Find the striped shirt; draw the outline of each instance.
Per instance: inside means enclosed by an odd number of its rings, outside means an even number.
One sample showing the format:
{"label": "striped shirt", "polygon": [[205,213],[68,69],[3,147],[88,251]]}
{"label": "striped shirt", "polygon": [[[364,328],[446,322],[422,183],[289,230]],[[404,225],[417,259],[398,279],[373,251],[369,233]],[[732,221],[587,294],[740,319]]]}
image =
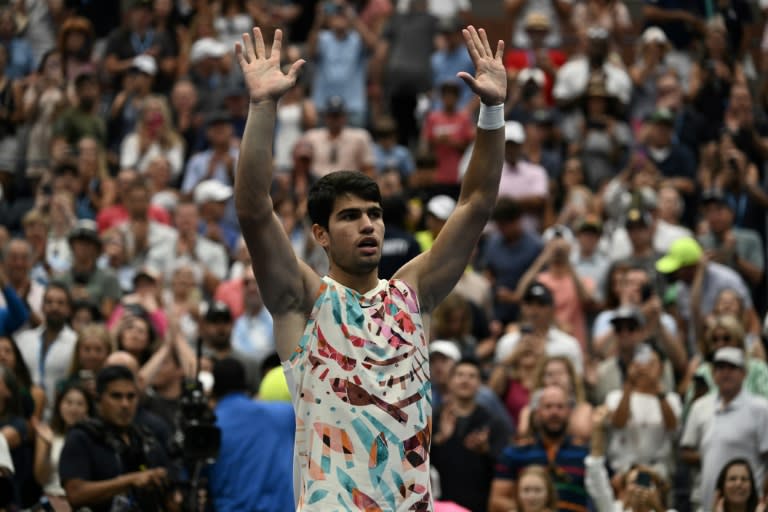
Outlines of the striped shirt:
{"label": "striped shirt", "polygon": [[587,446],[573,444],[570,437],[566,437],[552,457],[539,436],[531,444],[511,445],[505,448],[497,460],[495,478],[507,480],[517,480],[520,472],[527,467],[533,465],[540,465],[548,468],[558,494],[558,511],[563,512],[588,512],[588,495],[584,484],[585,469],[584,460],[590,451]]}

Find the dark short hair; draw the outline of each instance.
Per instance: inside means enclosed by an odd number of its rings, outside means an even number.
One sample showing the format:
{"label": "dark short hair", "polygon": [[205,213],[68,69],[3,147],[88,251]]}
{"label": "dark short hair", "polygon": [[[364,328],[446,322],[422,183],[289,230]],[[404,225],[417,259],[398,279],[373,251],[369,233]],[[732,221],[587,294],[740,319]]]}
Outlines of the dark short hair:
{"label": "dark short hair", "polygon": [[245,368],[241,362],[233,358],[225,358],[215,362],[213,370],[214,382],[212,393],[215,397],[219,398],[235,392],[242,392],[247,389]]}
{"label": "dark short hair", "polygon": [[135,385],[135,377],[132,371],[125,366],[119,365],[110,365],[101,369],[98,374],[96,380],[96,391],[99,398],[105,392],[107,388],[112,382],[124,380],[133,382]]}
{"label": "dark short hair", "polygon": [[71,309],[73,303],[73,299],[68,286],[64,283],[60,281],[52,281],[46,286],[44,293],[44,297],[48,294],[50,290],[55,289],[59,290],[65,293],[67,300],[67,302]]}
{"label": "dark short hair", "polygon": [[381,194],[377,183],[366,175],[358,171],[343,170],[330,173],[322,177],[311,187],[308,197],[308,212],[312,223],[328,229],[330,217],[338,197],[347,194],[353,195],[365,200],[381,203]]}
{"label": "dark short hair", "polygon": [[482,377],[482,368],[479,360],[474,357],[469,356],[465,356],[455,363],[451,369],[451,373],[452,375],[459,366],[466,365],[474,367]]}
{"label": "dark short hair", "polygon": [[522,213],[519,203],[514,199],[507,197],[503,197],[498,200],[492,215],[492,220],[497,222],[512,221],[519,219],[521,217]]}
{"label": "dark short hair", "polygon": [[80,89],[83,85],[88,84],[99,84],[95,74],[90,73],[83,73],[79,75],[74,79],[74,84],[76,89]]}

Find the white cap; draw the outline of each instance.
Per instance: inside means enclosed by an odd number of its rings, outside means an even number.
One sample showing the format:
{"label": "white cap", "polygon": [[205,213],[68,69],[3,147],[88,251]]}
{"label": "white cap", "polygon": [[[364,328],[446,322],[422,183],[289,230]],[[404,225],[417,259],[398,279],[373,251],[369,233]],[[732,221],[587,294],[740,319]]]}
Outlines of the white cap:
{"label": "white cap", "polygon": [[655,26],[651,26],[646,29],[642,34],[641,39],[644,44],[655,43],[668,44],[668,39],[665,33],[660,28]]}
{"label": "white cap", "polygon": [[428,212],[441,220],[447,220],[455,208],[456,206],[456,201],[448,195],[438,195],[430,199],[426,206],[427,212]]}
{"label": "white cap", "polygon": [[456,362],[458,362],[461,358],[461,353],[456,343],[446,340],[434,340],[429,345],[429,354],[440,354]]}
{"label": "white cap", "polygon": [[522,144],[525,140],[525,134],[524,129],[521,123],[514,121],[508,121],[505,125],[505,141],[509,141],[514,142],[518,144]]}
{"label": "white cap", "polygon": [[233,188],[216,180],[210,179],[212,180],[205,180],[197,185],[194,190],[194,197],[195,203],[200,204],[208,202],[218,202],[225,201],[232,197],[233,192]]}
{"label": "white cap", "polygon": [[208,37],[197,40],[192,46],[190,52],[190,62],[194,64],[206,58],[212,57],[217,58],[221,57],[227,53],[228,49],[226,45],[216,39],[209,37]]}
{"label": "white cap", "polygon": [[15,468],[12,460],[8,443],[4,436],[0,436],[0,469],[7,469],[11,474],[15,473]]}
{"label": "white cap", "polygon": [[543,87],[545,83],[545,74],[542,69],[536,68],[525,68],[520,70],[517,76],[517,80],[519,84],[523,84],[532,79],[539,87]]}
{"label": "white cap", "polygon": [[157,72],[157,66],[155,58],[150,55],[143,54],[135,57],[132,62],[132,67],[143,73],[147,74],[151,76],[155,76]]}
{"label": "white cap", "polygon": [[745,361],[744,352],[742,349],[734,347],[724,347],[717,350],[713,359],[713,363],[723,362],[741,368],[745,368]]}

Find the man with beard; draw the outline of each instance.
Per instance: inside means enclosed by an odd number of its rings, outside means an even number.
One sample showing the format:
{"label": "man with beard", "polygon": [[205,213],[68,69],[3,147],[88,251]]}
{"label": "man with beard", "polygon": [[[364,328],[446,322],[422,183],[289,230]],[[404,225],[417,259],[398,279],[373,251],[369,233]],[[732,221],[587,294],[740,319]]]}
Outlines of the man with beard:
{"label": "man with beard", "polygon": [[55,401],[56,384],[67,377],[75,348],[77,335],[68,325],[71,314],[72,299],[66,286],[59,283],[53,283],[48,286],[43,297],[42,311],[44,318],[42,326],[21,332],[16,337],[16,343],[29,370],[34,384],[41,386],[46,392],[46,403],[45,418],[50,417],[51,409]]}
{"label": "man with beard", "polygon": [[97,105],[100,93],[99,85],[97,77],[91,74],[82,74],[74,79],[75,93],[77,100],[76,105],[63,112],[54,125],[54,137],[64,138],[69,145],[73,152],[79,140],[85,137],[92,137],[98,140],[102,145],[106,143],[106,126],[104,120],[97,112]]}
{"label": "man with beard", "polygon": [[495,478],[492,483],[489,504],[489,512],[504,512],[517,509],[517,480],[519,472],[529,465],[541,465],[548,468],[558,494],[558,511],[587,512],[588,495],[584,485],[584,460],[589,451],[588,447],[574,444],[566,432],[572,408],[572,402],[563,389],[557,386],[548,386],[535,393],[531,401],[531,406],[534,423],[534,439],[506,447],[497,461]]}
{"label": "man with beard", "polygon": [[204,354],[216,361],[231,358],[235,359],[241,363],[245,369],[247,389],[250,394],[257,394],[261,378],[259,364],[257,360],[232,347],[231,341],[233,326],[233,317],[229,308],[226,304],[217,301],[210,304],[200,327],[200,331]]}

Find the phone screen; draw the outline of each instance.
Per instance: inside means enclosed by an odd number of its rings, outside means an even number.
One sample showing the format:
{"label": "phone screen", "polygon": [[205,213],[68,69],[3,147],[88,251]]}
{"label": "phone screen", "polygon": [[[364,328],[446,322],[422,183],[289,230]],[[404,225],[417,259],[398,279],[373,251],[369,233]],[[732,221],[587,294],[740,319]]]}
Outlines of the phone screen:
{"label": "phone screen", "polygon": [[635,484],[641,487],[650,488],[652,483],[652,479],[650,473],[643,471],[639,471],[635,480]]}

